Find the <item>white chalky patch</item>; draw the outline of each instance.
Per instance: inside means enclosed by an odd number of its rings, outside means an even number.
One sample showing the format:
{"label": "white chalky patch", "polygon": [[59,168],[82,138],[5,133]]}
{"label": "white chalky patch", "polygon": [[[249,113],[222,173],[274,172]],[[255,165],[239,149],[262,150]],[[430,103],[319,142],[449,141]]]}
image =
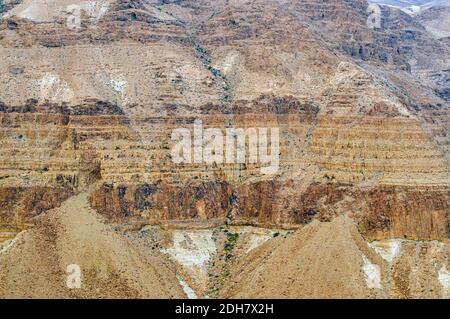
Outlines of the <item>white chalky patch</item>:
{"label": "white chalky patch", "polygon": [[37,84],[39,85],[40,91],[40,100],[48,100],[54,102],[68,102],[74,97],[74,93],[66,82],[60,80],[59,76],[50,73],[46,73],[40,80],[37,80]]}
{"label": "white chalky patch", "polygon": [[58,83],[59,82],[59,78],[56,76],[49,73],[46,73],[42,78],[40,81],[41,88],[42,87],[48,87]]}
{"label": "white chalky patch", "polygon": [[98,20],[102,17],[108,12],[109,8],[109,3],[105,3],[101,1],[91,1],[81,5],[81,9],[85,10],[89,16]]}
{"label": "white chalky patch", "polygon": [[144,1],[143,4],[144,8],[155,17],[163,21],[174,21],[177,19],[172,16],[159,9]]}
{"label": "white chalky patch", "polygon": [[115,91],[120,93],[124,93],[124,91],[127,85],[127,83],[125,80],[117,79],[111,79],[110,82],[111,85]]}
{"label": "white chalky patch", "polygon": [[[411,114],[405,106],[399,103],[395,103],[394,106],[397,111],[402,115],[407,116],[411,116]],[[389,105],[390,102],[388,101],[384,101]]]}
{"label": "white chalky patch", "polygon": [[21,18],[28,19],[35,22],[43,22],[54,21],[55,19],[63,17],[68,14],[67,8],[79,8],[79,11],[83,10],[89,18],[98,20],[108,12],[111,0],[85,1],[87,0],[59,1],[37,0],[29,1],[25,0],[5,14],[5,17],[17,16]]}
{"label": "white chalky patch", "polygon": [[249,241],[249,245],[247,251],[247,253],[263,244],[263,243],[272,238],[273,237],[269,235],[253,234],[252,234],[250,239]]}
{"label": "white chalky patch", "polygon": [[244,235],[248,236],[246,243],[246,253],[248,253],[261,245],[265,242],[273,238],[275,233],[279,233],[281,235],[286,235],[288,232],[284,230],[271,229],[267,229],[250,226],[230,226],[230,231],[234,233],[239,233],[240,235]]}
{"label": "white chalky patch", "polygon": [[15,243],[16,243],[20,236],[24,236],[22,235],[26,232],[25,231],[21,231],[23,232],[18,233],[14,238],[7,240],[1,244],[0,245],[0,254],[4,253],[12,247],[13,247]]}
{"label": "white chalky patch", "polygon": [[173,233],[173,245],[171,248],[163,249],[162,251],[170,255],[182,265],[188,268],[193,267],[204,268],[211,257],[216,251],[216,246],[212,236],[212,231],[210,230],[184,231],[180,230],[175,230]]}
{"label": "white chalky patch", "polygon": [[237,52],[231,52],[227,54],[227,55],[220,64],[214,66],[226,75],[232,71],[235,66],[238,62],[239,58],[239,56]]}
{"label": "white chalky patch", "polygon": [[450,272],[447,270],[446,265],[443,265],[441,269],[439,270],[438,275],[438,279],[444,290],[444,297],[447,297],[450,292]]}
{"label": "white chalky patch", "polygon": [[18,17],[21,18],[28,19],[32,19],[33,21],[33,13],[36,9],[35,4],[31,4],[30,6],[26,8],[18,14]]}
{"label": "white chalky patch", "polygon": [[412,5],[406,8],[402,8],[401,10],[408,14],[412,16],[416,15],[421,12],[421,8],[420,6]]}
{"label": "white chalky patch", "polygon": [[375,252],[379,254],[382,258],[390,263],[395,259],[395,257],[399,255],[401,247],[401,242],[400,240],[392,239],[393,240],[380,241],[376,241],[369,243],[369,246],[375,250]]}
{"label": "white chalky patch", "polygon": [[15,241],[16,241],[15,239],[11,239],[6,241],[1,245],[0,254],[5,252],[14,245]]}
{"label": "white chalky patch", "polygon": [[181,276],[177,275],[177,278],[179,282],[182,287],[183,291],[184,291],[188,298],[189,299],[198,299],[198,298],[193,289],[185,282]]}
{"label": "white chalky patch", "polygon": [[382,289],[381,278],[380,268],[377,264],[372,264],[369,259],[365,256],[363,256],[363,265],[362,269],[365,275],[366,283],[368,288],[373,289]]}

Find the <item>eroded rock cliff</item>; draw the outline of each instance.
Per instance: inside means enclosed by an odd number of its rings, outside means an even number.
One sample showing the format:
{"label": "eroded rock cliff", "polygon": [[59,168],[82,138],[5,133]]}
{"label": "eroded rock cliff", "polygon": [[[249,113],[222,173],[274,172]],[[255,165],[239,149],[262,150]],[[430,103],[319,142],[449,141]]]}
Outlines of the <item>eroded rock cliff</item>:
{"label": "eroded rock cliff", "polygon": [[[84,9],[82,0],[80,29],[70,29],[67,24],[67,2],[59,1],[44,15],[30,8],[29,0],[15,6],[1,19],[0,40],[2,61],[0,65],[1,157],[1,224],[17,227],[32,223],[33,217],[93,183],[97,185],[90,198],[91,205],[108,219],[132,222],[153,223],[176,220],[198,222],[217,218],[232,224],[248,223],[263,226],[297,227],[316,219],[325,221],[350,212],[366,236],[374,238],[403,237],[414,239],[444,239],[449,234],[449,110],[446,75],[450,56],[448,44],[433,38],[419,22],[400,11],[383,7],[382,28],[373,30],[367,27],[366,3],[362,1],[213,1],[184,1],[172,2],[118,0],[98,2],[96,11]],[[194,119],[201,119],[205,127],[278,127],[280,131],[280,170],[273,176],[262,175],[258,164],[178,165],[171,160],[171,132],[178,127],[191,128]]]}

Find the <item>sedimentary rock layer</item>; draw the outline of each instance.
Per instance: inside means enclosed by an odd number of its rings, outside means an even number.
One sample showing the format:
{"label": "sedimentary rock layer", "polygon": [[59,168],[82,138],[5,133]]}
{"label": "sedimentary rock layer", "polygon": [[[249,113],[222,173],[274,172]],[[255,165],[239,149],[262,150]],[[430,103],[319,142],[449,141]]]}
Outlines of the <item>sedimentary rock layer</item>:
{"label": "sedimentary rock layer", "polygon": [[[89,17],[89,10],[83,8],[80,29],[68,28],[64,2],[60,2],[45,16],[25,10],[29,4],[24,2],[7,12],[0,25],[0,81],[1,189],[2,196],[1,223],[14,227],[32,222],[34,216],[56,205],[68,196],[95,184],[90,203],[102,214],[110,219],[154,223],[161,220],[206,221],[218,218],[235,224],[248,223],[266,226],[298,227],[315,219],[329,220],[338,215],[352,213],[365,235],[375,238],[402,237],[417,239],[441,239],[448,236],[449,190],[449,107],[446,95],[446,71],[450,55],[447,43],[432,38],[418,21],[394,9],[383,8],[383,28],[371,31],[366,25],[365,1],[280,1],[227,2],[191,1],[168,3],[107,0],[101,15]],[[280,168],[273,176],[262,175],[260,163],[222,164],[176,164],[171,160],[172,132],[178,128],[192,129],[194,120],[201,120],[204,128],[280,128]]]}

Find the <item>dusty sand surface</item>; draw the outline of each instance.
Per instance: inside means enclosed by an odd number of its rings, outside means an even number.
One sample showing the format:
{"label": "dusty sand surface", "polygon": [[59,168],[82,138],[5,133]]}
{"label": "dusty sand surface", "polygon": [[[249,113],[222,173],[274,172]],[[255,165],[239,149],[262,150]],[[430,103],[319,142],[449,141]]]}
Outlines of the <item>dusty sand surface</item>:
{"label": "dusty sand surface", "polygon": [[310,297],[315,298],[351,297],[358,298],[370,297],[374,294],[365,285],[364,275],[361,270],[363,262],[363,254],[361,250],[366,244],[348,218],[338,218],[330,223],[322,223],[314,222],[286,239],[282,238],[272,240],[254,250],[249,256],[233,267],[228,284],[222,290],[222,297],[232,297],[267,298],[271,297],[282,298]]}
{"label": "dusty sand surface", "polygon": [[345,216],[339,217],[328,223],[313,222],[286,238],[273,238],[236,261],[231,267],[230,275],[218,295],[227,298],[412,298],[448,298],[448,286],[446,289],[445,272],[448,268],[449,244],[435,241],[429,242],[399,241],[398,250],[390,262],[386,260],[370,246],[360,234],[353,220]]}
{"label": "dusty sand surface", "polygon": [[[119,234],[115,233],[111,227],[104,224],[88,206],[88,193],[83,193],[69,199],[60,207],[43,216],[36,227],[21,234],[9,248],[0,254],[0,297],[53,298],[117,298],[143,297],[150,298],[186,298],[177,280],[175,268],[164,256],[156,252],[151,253],[147,251],[138,249]],[[82,274],[82,289],[68,289],[66,283],[67,277],[66,268],[72,264],[79,264]]]}

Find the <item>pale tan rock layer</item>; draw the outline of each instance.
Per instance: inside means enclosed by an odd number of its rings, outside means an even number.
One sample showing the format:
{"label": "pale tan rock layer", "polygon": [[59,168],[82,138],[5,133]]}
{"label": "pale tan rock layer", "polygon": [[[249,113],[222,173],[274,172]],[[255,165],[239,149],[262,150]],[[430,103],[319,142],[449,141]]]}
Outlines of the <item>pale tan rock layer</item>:
{"label": "pale tan rock layer", "polygon": [[[227,217],[235,223],[252,223],[257,225],[294,227],[316,218],[327,220],[339,214],[351,211],[359,218],[368,235],[380,238],[388,236],[429,239],[446,237],[448,233],[448,167],[442,156],[414,120],[399,118],[366,117],[362,119],[322,116],[304,112],[304,114],[252,114],[232,115],[237,127],[255,127],[278,126],[281,131],[281,157],[280,170],[275,181],[261,174],[259,164],[226,164],[222,165],[190,164],[177,165],[170,160],[170,150],[173,144],[169,136],[175,127],[192,127],[193,118],[136,118],[131,120],[119,115],[86,116],[36,113],[3,113],[3,153],[2,170],[4,221],[14,224],[28,224],[32,216],[57,204],[59,200],[95,181],[101,180],[104,184],[91,196],[91,202],[98,211],[114,219],[134,219],[154,223],[162,220],[220,218]],[[205,127],[225,127],[226,116],[218,115],[202,116]],[[24,121],[24,128],[12,128],[20,121]]]}
{"label": "pale tan rock layer", "polygon": [[[49,21],[37,23],[29,17],[8,16],[0,22],[0,137],[1,224],[25,228],[34,217],[95,182],[99,185],[90,198],[92,206],[111,219],[154,223],[173,220],[200,221],[217,218],[233,223],[251,223],[267,226],[296,227],[316,219],[329,221],[335,216],[350,212],[366,235],[374,238],[405,237],[416,239],[444,239],[449,234],[449,107],[443,79],[450,60],[448,46],[431,38],[421,24],[395,11],[387,10],[384,30],[369,30],[366,25],[365,2],[332,1],[325,3],[310,1],[272,1],[232,2],[185,1],[181,4],[152,4],[150,11],[136,2],[121,0],[111,4],[106,14],[94,23],[84,20],[80,31],[67,29],[65,15],[54,14]],[[194,119],[201,119],[205,127],[280,127],[280,169],[276,176],[262,176],[259,166],[250,163],[235,165],[175,165],[170,159],[171,133],[174,128],[191,127]]]}

